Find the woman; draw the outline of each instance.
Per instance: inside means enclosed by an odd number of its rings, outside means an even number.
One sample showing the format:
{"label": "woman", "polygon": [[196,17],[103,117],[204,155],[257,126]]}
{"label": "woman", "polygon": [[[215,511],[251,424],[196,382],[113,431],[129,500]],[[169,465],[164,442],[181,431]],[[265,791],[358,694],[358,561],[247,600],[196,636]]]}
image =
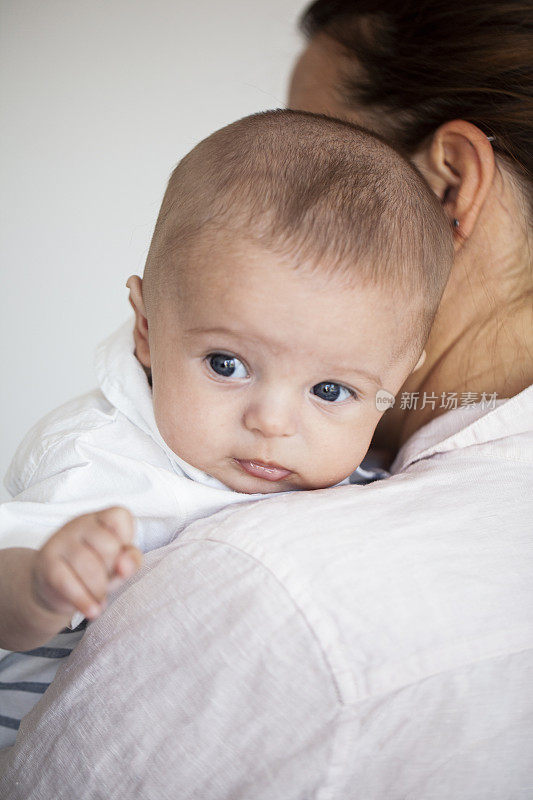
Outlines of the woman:
{"label": "woman", "polygon": [[[289,107],[345,118],[375,130],[404,152],[422,172],[446,209],[456,237],[456,262],[429,340],[425,366],[405,384],[404,391],[437,396],[454,392],[495,393],[501,398],[512,397],[533,382],[533,326],[531,242],[533,207],[533,142],[532,49],[533,4],[529,2],[433,2],[382,0],[317,0],[304,13],[301,24],[310,41],[293,70],[289,94]],[[446,405],[404,410],[397,406],[383,418],[376,442],[396,450],[416,429],[447,409]]]}
{"label": "woman", "polygon": [[318,1],[303,16],[309,42],[291,77],[290,105],[338,115],[372,126],[410,155],[441,199],[455,231],[456,262],[430,337],[425,368],[404,386],[404,401],[386,414],[375,441],[395,454],[388,481],[285,496],[229,510],[190,526],[177,541],[147,556],[146,565],[88,632],[43,699],[23,721],[16,745],[0,756],[0,796],[16,799],[175,798],[282,800],[338,798],[344,800],[526,800],[533,784],[533,599],[530,490],[533,403],[530,240],[531,48],[523,32],[533,27],[531,4],[446,0],[358,3]]}

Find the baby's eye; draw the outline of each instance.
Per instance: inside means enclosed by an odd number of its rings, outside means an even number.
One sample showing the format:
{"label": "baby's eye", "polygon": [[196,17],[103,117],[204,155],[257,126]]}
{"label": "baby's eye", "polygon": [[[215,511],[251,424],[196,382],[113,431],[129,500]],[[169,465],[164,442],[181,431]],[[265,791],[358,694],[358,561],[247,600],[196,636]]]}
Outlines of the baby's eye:
{"label": "baby's eye", "polygon": [[221,353],[212,353],[205,358],[208,362],[211,369],[219,375],[226,377],[244,378],[248,376],[247,370],[242,362],[234,356]]}
{"label": "baby's eye", "polygon": [[355,397],[355,393],[351,390],[339,384],[331,382],[322,382],[315,385],[312,389],[313,394],[320,398],[330,402],[343,401],[351,397]]}

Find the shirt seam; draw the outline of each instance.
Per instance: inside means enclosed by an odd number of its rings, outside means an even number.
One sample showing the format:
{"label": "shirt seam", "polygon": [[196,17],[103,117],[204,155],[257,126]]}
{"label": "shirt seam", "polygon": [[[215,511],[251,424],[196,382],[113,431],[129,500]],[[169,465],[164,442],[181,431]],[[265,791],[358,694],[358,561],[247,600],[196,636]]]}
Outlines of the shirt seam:
{"label": "shirt seam", "polygon": [[479,454],[480,459],[490,459],[494,461],[508,461],[527,464],[532,464],[531,459],[524,457],[507,455],[497,450],[491,448],[492,444],[504,440],[509,437],[500,437],[500,438],[480,443],[476,442],[463,447],[449,450],[437,450],[432,453],[428,453],[410,461],[398,472],[392,473],[391,477],[398,475],[406,474],[412,466],[436,458],[440,456],[445,458],[455,454],[463,455],[465,452],[470,451],[475,448],[481,448]]}
{"label": "shirt seam", "polygon": [[[479,658],[466,659],[459,664],[440,671],[420,675],[414,680],[381,692],[370,692],[352,702],[346,702],[331,662],[324,647],[320,636],[312,625],[305,612],[290,590],[280,579],[273,570],[256,556],[235,544],[210,537],[182,541],[179,546],[207,542],[230,549],[251,561],[272,577],[297,611],[309,635],[317,645],[324,667],[333,687],[337,703],[334,726],[330,745],[327,772],[315,796],[316,800],[332,800],[337,796],[335,791],[342,789],[344,772],[343,767],[346,743],[351,741],[349,732],[355,724],[354,713],[363,703],[385,697],[394,695],[426,680],[457,671],[468,666],[533,650],[533,647],[528,646],[515,650]],[[240,509],[235,509],[236,514]]]}
{"label": "shirt seam", "polygon": [[334,757],[339,747],[338,739],[343,739],[344,731],[344,726],[339,723],[339,719],[347,710],[351,711],[352,705],[343,702],[342,693],[333,668],[327,655],[321,640],[304,611],[291,592],[281,581],[272,569],[254,555],[231,543],[208,537],[210,538],[193,539],[177,544],[181,547],[190,544],[198,544],[204,542],[226,547],[253,562],[262,570],[270,575],[297,611],[309,636],[315,643],[322,659],[323,665],[333,687],[337,705],[335,716],[335,729],[332,735],[330,743],[327,772],[316,794],[316,799],[326,800],[334,795],[324,795],[324,791],[330,791],[329,787],[332,782],[329,776],[335,769],[334,763],[339,761]]}
{"label": "shirt seam", "polygon": [[369,701],[378,700],[389,695],[393,695],[404,690],[428,680],[461,670],[468,667],[514,656],[522,653],[533,652],[533,645],[523,647],[481,657],[475,657],[469,660],[466,659],[460,663],[448,668],[434,672],[428,672],[411,681],[403,683],[388,690],[376,692],[371,692],[351,703],[343,704],[346,709],[350,708],[355,709],[360,704]]}

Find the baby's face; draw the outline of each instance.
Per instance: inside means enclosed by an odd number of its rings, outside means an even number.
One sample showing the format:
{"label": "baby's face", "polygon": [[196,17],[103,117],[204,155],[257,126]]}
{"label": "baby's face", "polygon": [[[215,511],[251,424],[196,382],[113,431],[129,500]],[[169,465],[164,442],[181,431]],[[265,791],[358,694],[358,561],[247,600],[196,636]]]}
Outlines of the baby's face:
{"label": "baby's face", "polygon": [[149,327],[150,357],[145,359],[152,372],[154,409],[158,428],[169,447],[184,460],[216,478],[237,492],[262,493],[329,487],[343,480],[361,463],[382,413],[376,407],[376,393],[380,388],[396,394],[413,367],[412,359],[392,363],[391,354],[408,321],[405,308],[397,308],[391,295],[374,288],[348,288],[337,278],[292,269],[291,262],[241,240],[209,247],[201,244],[180,280],[180,301],[168,301]]}

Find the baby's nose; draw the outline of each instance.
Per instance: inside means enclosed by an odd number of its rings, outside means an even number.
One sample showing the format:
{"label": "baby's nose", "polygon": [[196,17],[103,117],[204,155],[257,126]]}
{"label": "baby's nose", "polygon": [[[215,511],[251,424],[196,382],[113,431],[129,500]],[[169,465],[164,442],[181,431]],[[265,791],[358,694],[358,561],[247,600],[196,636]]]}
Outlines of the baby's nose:
{"label": "baby's nose", "polygon": [[288,392],[263,391],[252,398],[244,411],[243,420],[245,427],[250,431],[259,433],[266,437],[283,437],[295,435],[297,427],[297,411],[294,398],[290,398]]}

